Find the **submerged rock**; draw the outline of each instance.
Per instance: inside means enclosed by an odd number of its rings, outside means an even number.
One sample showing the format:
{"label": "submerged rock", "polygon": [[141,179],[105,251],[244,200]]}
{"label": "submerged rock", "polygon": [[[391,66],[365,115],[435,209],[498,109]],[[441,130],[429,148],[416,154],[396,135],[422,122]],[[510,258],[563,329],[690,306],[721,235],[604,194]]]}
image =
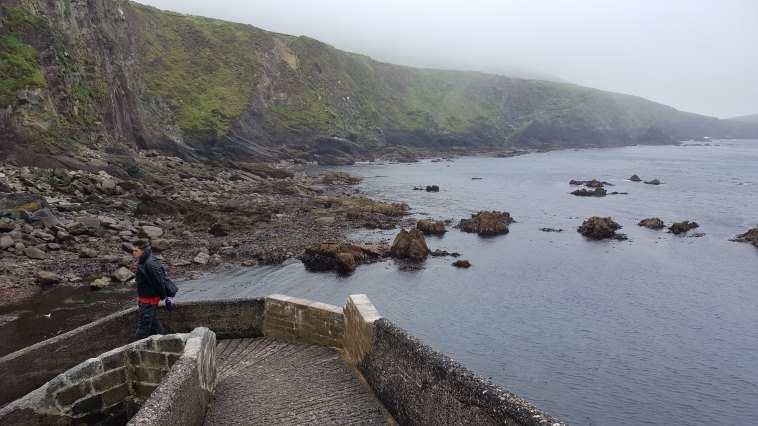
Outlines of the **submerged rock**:
{"label": "submerged rock", "polygon": [[508,225],[514,221],[508,212],[492,211],[482,211],[472,214],[470,219],[461,219],[458,225],[459,229],[465,232],[476,233],[483,236],[507,234],[509,232]]}
{"label": "submerged rock", "polygon": [[592,179],[590,180],[572,180],[568,183],[571,185],[582,185],[586,186],[590,188],[601,188],[604,186],[613,186],[610,182],[600,181],[596,179]]}
{"label": "submerged rock", "polygon": [[738,235],[731,241],[742,242],[747,242],[752,244],[756,247],[758,247],[758,228],[753,228],[742,234]]}
{"label": "submerged rock", "polygon": [[403,259],[420,260],[426,259],[430,252],[426,244],[424,236],[421,230],[414,228],[409,232],[402,228],[392,243],[390,251],[390,255],[395,258]]}
{"label": "submerged rock", "polygon": [[609,217],[600,217],[594,216],[584,221],[582,225],[576,230],[586,237],[598,240],[611,238],[609,239],[625,240],[627,239],[626,235],[617,233],[616,230],[621,229],[621,226]]}
{"label": "submerged rock", "polygon": [[545,227],[540,229],[542,230],[540,231],[547,232],[555,232],[557,233],[562,232],[565,230],[558,228],[560,229],[553,228],[549,228]]}
{"label": "submerged rock", "polygon": [[655,217],[656,218],[648,218],[641,221],[637,224],[639,226],[646,227],[650,229],[657,230],[663,229],[665,226],[663,221],[659,218]]}
{"label": "submerged rock", "polygon": [[675,223],[668,228],[670,232],[676,235],[682,234],[687,232],[692,229],[698,228],[700,226],[696,222],[692,221],[693,222],[687,221]]}
{"label": "submerged rock", "polygon": [[655,179],[648,181],[644,181],[644,184],[653,185],[659,185],[662,183],[661,181],[657,179]]}
{"label": "submerged rock", "polygon": [[471,263],[467,260],[458,260],[451,265],[457,268],[467,268],[471,267]]}

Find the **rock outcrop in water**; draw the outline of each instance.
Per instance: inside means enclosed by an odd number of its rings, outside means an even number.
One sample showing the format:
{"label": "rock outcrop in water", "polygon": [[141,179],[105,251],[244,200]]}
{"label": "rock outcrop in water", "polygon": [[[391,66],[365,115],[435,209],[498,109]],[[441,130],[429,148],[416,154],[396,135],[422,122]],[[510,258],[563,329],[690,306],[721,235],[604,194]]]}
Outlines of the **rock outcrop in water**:
{"label": "rock outcrop in water", "polygon": [[682,221],[684,222],[673,223],[668,229],[670,233],[677,235],[685,233],[692,229],[698,228],[700,226],[696,222],[692,221]]}
{"label": "rock outcrop in water", "polygon": [[756,247],[758,247],[758,228],[753,228],[742,234],[738,235],[730,241],[743,242],[747,242],[752,244]]}
{"label": "rock outcrop in water", "polygon": [[414,228],[409,232],[402,228],[392,243],[390,251],[390,255],[394,258],[400,259],[423,260],[432,252],[428,249],[423,233],[418,228]]}
{"label": "rock outcrop in water", "polygon": [[597,187],[593,190],[589,190],[584,188],[571,192],[572,195],[587,197],[603,197],[607,195],[607,191],[601,187]]}
{"label": "rock outcrop in water", "polygon": [[633,174],[629,179],[630,181],[635,182],[641,182],[642,180],[637,174]]}
{"label": "rock outcrop in water", "polygon": [[642,182],[645,184],[652,185],[659,185],[662,183],[661,181],[657,179],[652,179],[654,180],[646,181]]}
{"label": "rock outcrop in water", "polygon": [[638,226],[645,227],[654,230],[659,230],[664,228],[665,226],[663,221],[659,218],[655,217],[656,218],[650,218],[644,219],[638,223]]}
{"label": "rock outcrop in water", "polygon": [[509,212],[491,211],[481,211],[473,215],[468,219],[461,219],[457,227],[462,231],[472,233],[476,233],[482,236],[488,236],[506,234],[509,232],[508,225],[514,222]]}
{"label": "rock outcrop in water", "polygon": [[435,221],[421,220],[417,223],[416,227],[422,231],[426,235],[441,235],[446,232],[445,223],[442,221]]}
{"label": "rock outcrop in water", "polygon": [[348,273],[354,271],[359,264],[367,263],[385,258],[389,253],[389,247],[385,245],[379,245],[357,244],[333,240],[329,240],[314,244],[306,248],[302,260],[303,264],[310,270],[316,271],[335,270],[342,273]]}
{"label": "rock outcrop in water", "polygon": [[615,232],[623,227],[610,218],[612,217],[600,217],[594,216],[584,221],[582,225],[576,230],[586,237],[598,240],[607,239],[626,240],[628,236]]}

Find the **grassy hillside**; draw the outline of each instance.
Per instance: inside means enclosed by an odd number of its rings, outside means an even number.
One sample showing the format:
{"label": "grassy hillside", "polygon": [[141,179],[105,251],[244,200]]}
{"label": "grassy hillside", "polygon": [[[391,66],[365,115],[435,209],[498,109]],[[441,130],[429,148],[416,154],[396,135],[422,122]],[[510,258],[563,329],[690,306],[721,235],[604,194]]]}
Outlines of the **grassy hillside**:
{"label": "grassy hillside", "polygon": [[[163,11],[124,0],[76,2],[37,0],[0,0],[0,107],[12,106],[15,134],[6,137],[22,142],[49,140],[69,151],[79,147],[125,153],[129,146],[145,149],[157,149],[194,157],[240,157],[283,158],[294,153],[305,158],[326,141],[343,141],[326,152],[364,152],[394,145],[429,147],[463,147],[619,145],[633,143],[663,143],[695,137],[758,137],[758,125],[714,119],[686,113],[639,98],[555,82],[517,79],[483,73],[413,68],[378,62],[364,55],[344,52],[311,38],[271,33],[252,26]],[[45,100],[33,105],[24,96]]]}

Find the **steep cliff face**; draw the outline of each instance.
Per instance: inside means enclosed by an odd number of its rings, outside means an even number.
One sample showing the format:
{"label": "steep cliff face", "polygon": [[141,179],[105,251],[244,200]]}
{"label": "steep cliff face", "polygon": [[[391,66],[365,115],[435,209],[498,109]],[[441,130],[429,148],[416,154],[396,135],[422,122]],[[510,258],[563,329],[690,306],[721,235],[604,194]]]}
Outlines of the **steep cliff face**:
{"label": "steep cliff face", "polygon": [[134,150],[154,149],[197,159],[238,158],[263,159],[290,158],[325,159],[343,156],[361,157],[393,145],[436,147],[566,146],[662,143],[693,137],[758,137],[758,126],[688,114],[643,99],[564,84],[516,79],[480,73],[418,69],[377,62],[365,56],[343,52],[310,38],[270,33],[251,26],[165,12],[123,0],[0,0],[0,51],[1,55],[0,114],[0,157],[28,163],[43,156],[46,162],[70,162],[69,157],[95,152],[128,161]]}

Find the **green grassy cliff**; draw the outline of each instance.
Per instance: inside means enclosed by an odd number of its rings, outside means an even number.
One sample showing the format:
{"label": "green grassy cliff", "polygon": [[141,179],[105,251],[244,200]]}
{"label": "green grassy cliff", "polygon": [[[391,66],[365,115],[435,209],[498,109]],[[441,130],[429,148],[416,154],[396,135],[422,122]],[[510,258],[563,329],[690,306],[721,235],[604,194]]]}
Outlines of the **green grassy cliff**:
{"label": "green grassy cliff", "polygon": [[6,152],[41,139],[52,140],[60,147],[118,151],[153,148],[199,158],[231,157],[278,158],[293,156],[313,159],[316,152],[362,156],[396,145],[436,148],[550,147],[668,142],[702,136],[731,137],[758,136],[758,126],[689,114],[647,100],[567,84],[511,78],[483,73],[413,68],[378,62],[362,55],[340,51],[315,39],[271,33],[252,26],[162,11],[128,1],[0,0],[0,109],[11,108],[13,130],[1,133],[16,143],[6,145]]}

